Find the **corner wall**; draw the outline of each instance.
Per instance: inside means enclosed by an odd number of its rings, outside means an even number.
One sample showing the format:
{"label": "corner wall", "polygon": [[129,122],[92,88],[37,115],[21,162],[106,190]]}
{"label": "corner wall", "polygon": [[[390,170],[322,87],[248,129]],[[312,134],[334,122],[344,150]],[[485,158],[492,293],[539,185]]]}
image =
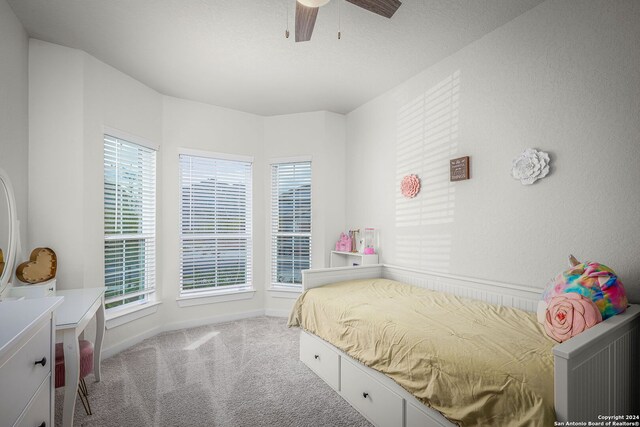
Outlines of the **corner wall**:
{"label": "corner wall", "polygon": [[[269,164],[275,159],[304,156],[312,156],[312,225],[313,233],[311,255],[313,268],[329,267],[329,254],[339,234],[345,227],[346,212],[344,202],[346,195],[346,121],[343,115],[327,112],[312,112],[268,117],[264,117],[264,145],[266,169],[264,174],[266,211],[265,220],[266,239],[263,248],[268,260],[271,249],[270,234],[270,171]],[[287,316],[298,294],[269,291],[271,276],[270,265],[268,261],[264,268],[266,285],[265,306],[267,314]]]}
{"label": "corner wall", "polygon": [[[163,224],[158,232],[164,241],[162,259],[158,266],[162,273],[163,322],[171,328],[188,327],[193,325],[209,323],[212,319],[264,313],[263,299],[264,287],[263,268],[265,261],[260,250],[264,240],[263,216],[264,212],[263,194],[267,185],[261,178],[264,166],[262,149],[263,133],[263,118],[256,115],[210,105],[164,96],[163,101],[163,161],[159,163],[158,174],[162,181],[163,199],[159,206]],[[253,281],[256,292],[251,299],[206,304],[180,308],[176,300],[179,295],[179,261],[180,257],[179,222],[179,148],[195,149],[210,152],[250,156],[254,157],[253,172]]]}
{"label": "corner wall", "polygon": [[[322,112],[273,117],[264,117],[196,102],[164,96],[82,51],[31,39],[29,84],[31,93],[29,160],[29,220],[30,240],[27,247],[51,246],[58,255],[58,288],[63,289],[103,286],[103,134],[105,126],[152,141],[160,146],[157,159],[157,298],[161,303],[145,316],[119,326],[109,325],[105,339],[105,354],[109,355],[159,332],[261,314],[286,315],[294,300],[272,298],[266,291],[269,286],[269,243],[267,237],[269,210],[269,158],[308,155],[313,157],[313,185],[314,267],[326,266],[328,252],[336,236],[345,226],[344,198],[345,116]],[[179,193],[178,156],[179,148],[253,156],[254,274],[255,293],[251,299],[179,307],[177,300],[179,292]],[[335,206],[330,212],[323,212],[324,205]]]}
{"label": "corner wall", "polygon": [[[372,226],[380,229],[381,259],[386,263],[520,284],[539,288],[566,266],[568,254],[608,264],[620,275],[632,300],[640,302],[640,271],[638,243],[640,239],[640,138],[640,49],[640,2],[629,0],[603,2],[548,0],[385,94],[351,112],[347,117],[347,226],[352,227]],[[530,186],[524,186],[510,177],[511,160],[529,146],[550,152],[553,165],[550,176]],[[448,160],[467,155],[471,156],[471,180],[449,183]],[[406,200],[399,194],[399,184],[403,174],[417,173],[422,181],[422,191],[415,199]]]}
{"label": "corner wall", "polygon": [[[68,289],[104,286],[103,175],[103,139],[104,125],[162,144],[162,97],[151,89],[83,52],[30,38],[29,45],[29,78],[30,100],[29,123],[29,237],[28,248],[46,246],[55,249],[58,259],[57,283],[58,289]],[[106,348],[130,336],[136,336],[156,326],[161,320],[159,312],[130,324],[127,332],[115,329],[107,332],[105,342]],[[162,189],[159,183],[158,192],[161,201]],[[162,155],[159,151],[158,163]]]}
{"label": "corner wall", "polygon": [[26,32],[8,4],[4,0],[0,0],[0,130],[0,168],[4,169],[10,177],[15,193],[18,217],[22,219],[21,228],[21,239],[23,246],[27,241],[27,227],[26,220],[28,213],[28,103],[28,37]]}

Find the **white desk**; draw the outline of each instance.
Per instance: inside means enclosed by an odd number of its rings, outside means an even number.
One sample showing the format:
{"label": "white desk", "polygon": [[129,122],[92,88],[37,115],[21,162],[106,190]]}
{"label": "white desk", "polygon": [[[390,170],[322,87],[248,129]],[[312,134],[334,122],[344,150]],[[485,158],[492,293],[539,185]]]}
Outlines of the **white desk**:
{"label": "white desk", "polygon": [[72,427],[76,400],[76,395],[79,379],[79,347],[78,340],[80,335],[85,329],[90,320],[95,316],[96,320],[96,336],[94,346],[94,373],[96,381],[101,381],[100,365],[101,361],[101,351],[105,328],[105,318],[104,295],[106,287],[64,290],[56,290],[55,295],[64,297],[64,302],[56,309],[56,330],[63,334],[63,343],[65,362],[65,383],[63,417],[62,427]]}

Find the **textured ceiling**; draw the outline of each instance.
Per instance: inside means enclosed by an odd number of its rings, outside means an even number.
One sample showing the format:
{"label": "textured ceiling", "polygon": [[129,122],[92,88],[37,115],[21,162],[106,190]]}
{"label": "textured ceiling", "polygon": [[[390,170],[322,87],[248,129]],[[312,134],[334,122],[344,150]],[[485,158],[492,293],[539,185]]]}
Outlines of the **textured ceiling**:
{"label": "textured ceiling", "polygon": [[[31,37],[83,50],[164,94],[264,115],[323,110],[346,113],[398,84],[542,2],[537,0],[406,0],[391,20],[373,14],[341,0],[334,0],[320,9],[312,41],[303,43],[294,43],[293,0],[7,0]],[[342,39],[337,41],[338,12],[340,8]],[[291,38],[284,38],[288,8]]]}

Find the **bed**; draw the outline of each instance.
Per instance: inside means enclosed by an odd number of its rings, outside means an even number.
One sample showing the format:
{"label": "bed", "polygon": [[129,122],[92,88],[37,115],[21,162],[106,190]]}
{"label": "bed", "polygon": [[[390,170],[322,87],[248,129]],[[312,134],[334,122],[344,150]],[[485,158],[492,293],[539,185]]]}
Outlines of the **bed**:
{"label": "bed", "polygon": [[290,318],[290,326],[301,326],[300,359],[376,426],[463,425],[553,425],[553,421],[599,421],[598,416],[638,414],[638,340],[640,313],[637,306],[630,306],[625,313],[610,319],[559,345],[546,338],[533,313],[540,298],[540,291],[526,287],[384,265],[303,271],[303,284],[305,292],[297,302]]}

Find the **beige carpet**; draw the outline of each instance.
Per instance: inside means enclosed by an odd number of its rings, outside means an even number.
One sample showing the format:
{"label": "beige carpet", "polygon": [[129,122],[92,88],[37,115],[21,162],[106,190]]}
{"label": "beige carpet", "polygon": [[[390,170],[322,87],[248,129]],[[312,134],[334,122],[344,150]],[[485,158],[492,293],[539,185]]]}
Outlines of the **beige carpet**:
{"label": "beige carpet", "polygon": [[[287,329],[285,318],[260,317],[160,334],[108,359],[103,360],[102,367],[103,382],[96,383],[92,374],[86,378],[93,415],[88,417],[77,398],[74,426],[223,426],[227,427],[250,426],[370,426],[368,422],[327,385],[298,360],[299,329]],[[56,424],[60,425],[63,394],[60,388],[56,394]]]}

